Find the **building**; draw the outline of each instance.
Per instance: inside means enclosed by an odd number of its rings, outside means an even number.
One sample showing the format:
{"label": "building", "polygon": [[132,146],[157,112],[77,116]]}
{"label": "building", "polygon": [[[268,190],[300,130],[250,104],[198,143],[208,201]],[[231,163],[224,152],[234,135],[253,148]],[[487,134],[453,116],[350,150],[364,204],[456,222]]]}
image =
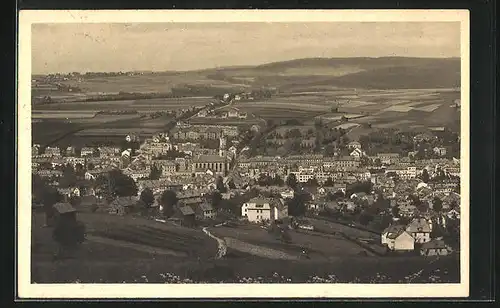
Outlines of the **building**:
{"label": "building", "polygon": [[144,203],[140,200],[135,197],[119,197],[114,200],[110,203],[109,213],[122,216],[123,215],[132,213],[136,212],[140,209],[145,207]]}
{"label": "building", "polygon": [[364,154],[362,150],[358,148],[354,148],[350,154],[351,157],[360,158],[364,156]]}
{"label": "building", "polygon": [[400,179],[405,180],[413,179],[417,177],[417,169],[415,166],[411,166],[405,167],[407,166],[400,166],[396,165],[398,166],[392,166],[388,168],[385,169],[385,173],[386,175],[392,173],[396,174]]}
{"label": "building", "polygon": [[211,204],[205,202],[195,206],[195,217],[198,219],[214,219],[216,216],[216,212],[212,206]]}
{"label": "building", "polygon": [[447,152],[447,149],[444,147],[434,147],[433,150],[434,153],[439,156],[445,156]]}
{"label": "building", "polygon": [[104,146],[98,148],[99,156],[102,158],[112,157],[116,156],[120,154],[120,148],[116,147],[104,147]]}
{"label": "building", "polygon": [[378,153],[376,157],[377,158],[379,159],[382,164],[384,164],[388,165],[393,164],[399,161],[400,157],[400,154],[398,153]]}
{"label": "building", "polygon": [[351,149],[352,150],[357,149],[361,150],[362,146],[361,145],[358,141],[352,141],[348,143],[347,148]]}
{"label": "building", "polygon": [[181,225],[184,226],[188,227],[192,227],[196,225],[196,216],[194,211],[192,207],[184,204],[181,201],[180,204],[176,207],[174,215],[174,218],[180,219]]}
{"label": "building", "polygon": [[81,150],[80,156],[82,157],[93,156],[94,154],[94,148],[90,147],[83,147]]}
{"label": "building", "polygon": [[214,155],[201,155],[194,159],[193,160],[191,165],[192,167],[192,172],[195,173],[205,172],[209,170],[215,174],[225,174],[229,167],[229,163],[226,158]]}
{"label": "building", "polygon": [[430,241],[430,235],[432,231],[432,221],[425,218],[414,218],[406,227],[406,231],[414,238],[416,243],[425,243]]}
{"label": "building", "polygon": [[61,152],[59,147],[46,147],[44,153],[49,156],[57,157],[61,156]]}
{"label": "building", "polygon": [[35,143],[32,147],[32,156],[38,156],[40,151],[40,145],[36,144]]}
{"label": "building", "polygon": [[227,141],[225,136],[221,136],[219,139],[219,156],[221,157],[225,157],[226,155],[226,153]]}
{"label": "building", "polygon": [[76,148],[72,146],[68,146],[66,150],[66,156],[75,156],[76,154]]}
{"label": "building", "polygon": [[439,240],[437,239],[425,243],[421,245],[420,254],[423,256],[445,256],[449,254],[451,249],[447,246],[443,240]]}
{"label": "building", "polygon": [[243,204],[241,209],[241,213],[242,217],[246,217],[250,222],[254,222],[271,221],[271,201],[270,199],[259,197],[261,198],[253,198]]}
{"label": "building", "polygon": [[384,230],[381,236],[381,243],[387,246],[388,249],[392,251],[410,251],[414,250],[414,244],[415,242],[413,237],[406,231],[404,226],[398,225],[390,226]]}

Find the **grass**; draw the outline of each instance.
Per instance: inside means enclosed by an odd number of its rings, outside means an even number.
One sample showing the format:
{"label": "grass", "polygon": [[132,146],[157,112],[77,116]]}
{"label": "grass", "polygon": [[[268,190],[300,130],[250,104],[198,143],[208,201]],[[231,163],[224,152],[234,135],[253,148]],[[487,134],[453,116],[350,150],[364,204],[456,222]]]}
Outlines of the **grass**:
{"label": "grass", "polygon": [[[33,215],[32,244],[32,281],[39,283],[70,282],[93,283],[150,282],[154,283],[171,282],[182,282],[185,277],[196,282],[243,282],[242,277],[252,277],[257,281],[260,276],[271,282],[277,282],[275,272],[284,277],[281,281],[302,282],[311,281],[311,277],[315,275],[322,277],[335,274],[335,282],[403,282],[413,273],[424,270],[414,282],[430,282],[430,277],[438,276],[440,282],[459,282],[459,259],[456,255],[439,259],[418,257],[371,257],[334,255],[327,260],[318,258],[292,261],[265,259],[229,249],[225,259],[215,260],[216,243],[200,231],[128,216],[121,217],[104,214],[79,213],[79,219],[85,223],[89,234],[100,233],[107,237],[117,236],[128,241],[154,247],[160,247],[187,252],[187,257],[180,257],[143,252],[128,248],[86,241],[74,259],[54,261],[51,256],[57,247],[51,238],[51,228],[40,228],[42,216],[38,214]],[[294,233],[291,238],[297,241],[316,240],[310,235],[298,235]],[[256,233],[253,228],[238,229],[228,228],[227,232]],[[276,242],[270,248],[277,249],[284,249],[285,244]],[[330,223],[333,229],[339,228],[345,231],[346,226]],[[263,236],[271,237],[262,228]],[[297,246],[288,250],[297,253]],[[313,247],[313,249],[328,249],[323,247]],[[345,248],[339,247],[338,252]]]}

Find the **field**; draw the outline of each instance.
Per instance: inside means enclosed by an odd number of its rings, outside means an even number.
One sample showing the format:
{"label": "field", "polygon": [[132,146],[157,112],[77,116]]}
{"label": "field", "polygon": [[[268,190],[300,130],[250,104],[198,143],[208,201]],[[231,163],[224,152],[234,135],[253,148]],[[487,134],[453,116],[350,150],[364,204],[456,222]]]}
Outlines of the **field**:
{"label": "field", "polygon": [[[211,230],[213,234],[222,238],[229,239],[229,243],[236,244],[228,247],[241,251],[251,253],[245,250],[245,244],[251,247],[252,253],[262,257],[266,256],[273,258],[280,258],[280,252],[289,256],[284,259],[299,258],[303,247],[307,249],[312,260],[328,260],[348,256],[354,256],[365,250],[359,246],[346,240],[339,235],[322,234],[314,232],[300,231],[290,231],[291,243],[289,244],[283,242],[275,235],[268,233],[268,231],[257,226],[247,225],[246,226],[230,227],[218,227]],[[274,250],[275,256],[273,257],[273,253],[269,249]],[[259,251],[258,247],[261,247],[263,251]]]}
{"label": "field", "polygon": [[[216,243],[200,230],[190,229],[168,224],[164,224],[140,218],[111,216],[106,214],[79,213],[79,219],[86,224],[89,238],[82,246],[74,259],[54,261],[52,257],[57,248],[52,240],[50,228],[41,228],[42,220],[41,214],[35,212],[32,222],[32,262],[31,267],[32,281],[37,283],[72,282],[90,283],[95,282],[119,283],[123,282],[139,283],[240,282],[371,282],[389,283],[422,282],[457,282],[459,278],[458,256],[443,257],[439,259],[416,257],[379,257],[348,255],[344,248],[350,247],[351,243],[344,244],[341,240],[332,240],[333,247],[322,247],[318,249],[335,252],[329,259],[315,257],[308,260],[276,260],[259,257],[229,249],[226,258],[215,261]],[[260,244],[273,245],[272,237],[263,230],[265,234],[259,234],[255,231],[238,232],[238,237],[254,238]],[[307,245],[311,241],[321,241],[309,235],[294,233],[291,239]],[[298,254],[296,248],[288,248],[291,254]],[[273,249],[285,249],[276,243]],[[347,227],[333,225],[334,230]]]}

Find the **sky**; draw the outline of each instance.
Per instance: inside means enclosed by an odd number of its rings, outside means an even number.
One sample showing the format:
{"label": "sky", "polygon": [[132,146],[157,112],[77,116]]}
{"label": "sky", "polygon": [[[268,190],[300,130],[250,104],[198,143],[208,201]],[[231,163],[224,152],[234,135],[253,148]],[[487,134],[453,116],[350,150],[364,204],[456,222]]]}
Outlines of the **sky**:
{"label": "sky", "polygon": [[79,72],[107,72],[148,70],[149,71],[181,71],[228,66],[257,65],[272,62],[314,57],[380,57],[387,56],[422,57],[460,57],[460,22],[338,22],[296,23],[232,23],[159,23],[115,24],[103,23],[33,24],[32,29],[32,74]]}

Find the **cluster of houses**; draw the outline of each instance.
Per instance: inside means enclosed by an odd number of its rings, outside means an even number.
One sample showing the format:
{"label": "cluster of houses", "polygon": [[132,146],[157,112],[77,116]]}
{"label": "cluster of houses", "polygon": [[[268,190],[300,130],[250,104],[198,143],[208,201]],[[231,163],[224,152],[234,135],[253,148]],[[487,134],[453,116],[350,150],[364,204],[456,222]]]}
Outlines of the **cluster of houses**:
{"label": "cluster of houses", "polygon": [[451,254],[452,248],[441,238],[431,238],[431,236],[433,225],[433,221],[422,217],[413,219],[408,225],[394,224],[384,230],[381,235],[381,244],[386,246],[390,251],[401,252],[408,252],[413,251],[418,247],[420,254],[427,256],[439,256]]}
{"label": "cluster of houses", "polygon": [[197,117],[203,118],[218,119],[246,119],[249,115],[245,112],[241,112],[238,108],[232,107],[216,110],[203,109],[201,110],[197,113]]}

